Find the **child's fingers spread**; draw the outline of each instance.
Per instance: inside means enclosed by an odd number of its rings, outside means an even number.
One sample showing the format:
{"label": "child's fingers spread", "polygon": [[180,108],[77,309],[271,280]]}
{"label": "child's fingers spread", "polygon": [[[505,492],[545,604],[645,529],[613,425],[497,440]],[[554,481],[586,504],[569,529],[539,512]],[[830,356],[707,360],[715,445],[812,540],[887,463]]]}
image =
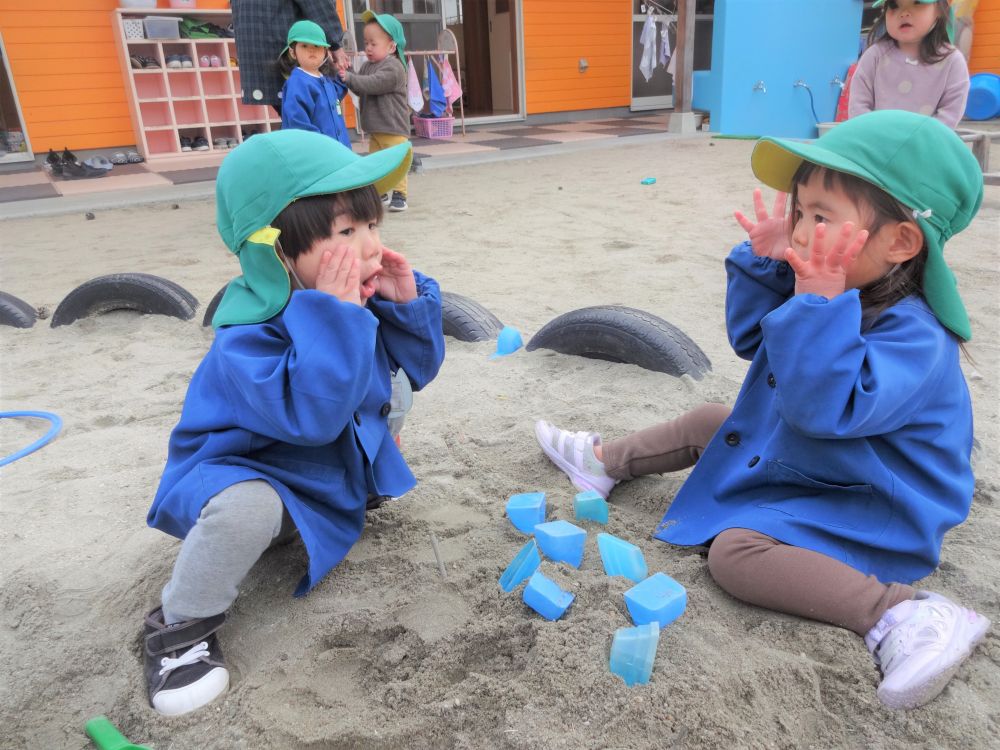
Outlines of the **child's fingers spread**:
{"label": "child's fingers spread", "polygon": [[787,263],[788,262],[797,276],[802,275],[808,268],[807,261],[803,260],[799,255],[791,246],[785,249],[784,258]]}
{"label": "child's fingers spread", "polygon": [[773,211],[773,216],[777,217],[780,216],[784,216],[786,210],[787,192],[779,191],[776,195]]}
{"label": "child's fingers spread", "polygon": [[764,221],[769,217],[764,203],[762,190],[759,188],[755,188],[753,194],[753,200],[756,217],[758,221]]}
{"label": "child's fingers spread", "polygon": [[733,214],[735,219],[745,231],[750,232],[755,227],[754,223],[747,218],[741,211],[737,210]]}
{"label": "child's fingers spread", "polygon": [[822,260],[825,252],[825,241],[827,229],[826,224],[820,223],[814,227],[813,241],[810,250],[810,259],[818,263]]}

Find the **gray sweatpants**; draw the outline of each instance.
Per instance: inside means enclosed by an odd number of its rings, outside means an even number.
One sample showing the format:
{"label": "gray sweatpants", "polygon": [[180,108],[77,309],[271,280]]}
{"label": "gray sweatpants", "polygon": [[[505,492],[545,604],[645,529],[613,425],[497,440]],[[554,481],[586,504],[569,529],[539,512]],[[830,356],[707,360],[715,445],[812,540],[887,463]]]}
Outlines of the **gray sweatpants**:
{"label": "gray sweatpants", "polygon": [[162,603],[165,620],[168,624],[185,620],[212,616],[226,611],[236,598],[239,586],[253,565],[269,547],[290,540],[297,532],[279,496],[270,484],[261,479],[233,484],[209,500],[196,523],[184,540],[170,580],[162,591]]}

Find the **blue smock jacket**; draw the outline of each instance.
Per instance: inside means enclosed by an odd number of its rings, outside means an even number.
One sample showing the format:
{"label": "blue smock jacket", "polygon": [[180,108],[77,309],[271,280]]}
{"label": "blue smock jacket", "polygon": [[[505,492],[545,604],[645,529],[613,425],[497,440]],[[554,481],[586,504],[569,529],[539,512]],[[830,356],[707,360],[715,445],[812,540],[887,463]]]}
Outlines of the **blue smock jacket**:
{"label": "blue smock jacket", "polygon": [[347,147],[351,149],[351,140],[342,112],[340,103],[347,92],[347,87],[339,80],[324,75],[315,77],[296,67],[292,71],[283,88],[281,101],[282,129],[298,129],[322,133],[339,141]]}
{"label": "blue smock jacket", "polygon": [[191,530],[208,500],[233,483],[261,479],[274,486],[295,524],[310,556],[308,571],[295,593],[301,596],[342,560],[362,532],[368,494],[400,496],[416,484],[387,427],[391,372],[402,366],[417,391],[435,377],[444,357],[440,294],[436,281],[416,272],[418,298],[402,305],[374,296],[364,308],[315,290],[294,291],[284,311],[262,324],[223,326],[191,380],[178,425],[171,434],[167,463],[147,520],[149,525],[182,539]]}
{"label": "blue smock jacket", "polygon": [[959,365],[958,344],[921,299],[912,297],[891,306],[864,330],[858,290],[850,290],[830,300],[814,294],[794,295],[794,273],[788,264],[753,255],[748,242],[736,247],[727,259],[728,285],[726,313],[730,343],[738,355],[752,361],[731,415],[714,436],[657,528],[656,538],[680,545],[703,544],[727,528],[748,528],[834,558],[884,582],[911,582],[928,574],[937,566],[944,533],[968,517],[973,489],[971,465],[972,415],[969,393]]}

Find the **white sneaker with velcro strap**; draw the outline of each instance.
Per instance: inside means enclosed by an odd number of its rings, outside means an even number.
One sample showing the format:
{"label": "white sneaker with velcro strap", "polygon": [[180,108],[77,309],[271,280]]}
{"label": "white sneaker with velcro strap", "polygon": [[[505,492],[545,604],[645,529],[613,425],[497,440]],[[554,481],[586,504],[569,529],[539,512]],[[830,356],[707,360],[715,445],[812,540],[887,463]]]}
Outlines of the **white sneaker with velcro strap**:
{"label": "white sneaker with velcro strap", "polygon": [[583,491],[593,490],[606,499],[618,481],[608,476],[605,471],[603,463],[597,459],[593,447],[601,443],[601,437],[595,433],[580,432],[574,433],[558,428],[545,420],[538,420],[535,424],[535,432],[539,445],[552,462],[568,476],[574,486]]}

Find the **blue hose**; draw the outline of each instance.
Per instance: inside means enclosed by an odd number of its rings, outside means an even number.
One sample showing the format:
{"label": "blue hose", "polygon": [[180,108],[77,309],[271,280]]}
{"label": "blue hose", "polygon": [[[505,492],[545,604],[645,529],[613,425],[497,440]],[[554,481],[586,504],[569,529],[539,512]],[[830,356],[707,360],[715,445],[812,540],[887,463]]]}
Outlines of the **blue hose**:
{"label": "blue hose", "polygon": [[5,418],[27,417],[45,419],[51,422],[52,426],[43,437],[24,448],[0,460],[0,467],[7,465],[41,448],[53,439],[60,432],[62,425],[62,419],[57,415],[52,413],[39,411],[13,411],[11,412],[0,412],[0,419]]}

